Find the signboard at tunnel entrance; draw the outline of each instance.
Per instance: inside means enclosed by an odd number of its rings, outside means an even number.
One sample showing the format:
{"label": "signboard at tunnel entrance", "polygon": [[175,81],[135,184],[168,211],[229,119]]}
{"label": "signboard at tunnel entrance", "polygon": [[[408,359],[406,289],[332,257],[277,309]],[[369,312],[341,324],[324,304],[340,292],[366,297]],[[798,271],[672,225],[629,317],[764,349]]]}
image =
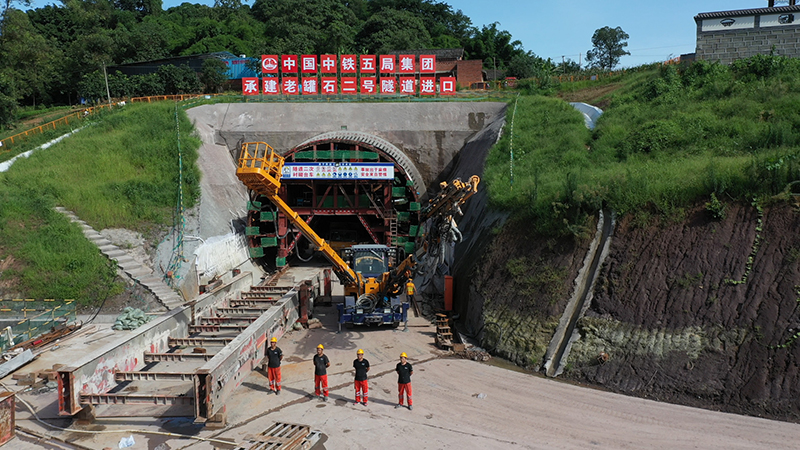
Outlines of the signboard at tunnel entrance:
{"label": "signboard at tunnel entrance", "polygon": [[390,180],[394,179],[394,163],[331,163],[321,162],[319,163],[285,163],[282,170],[282,178],[287,179],[323,179],[330,180],[334,179],[369,180]]}

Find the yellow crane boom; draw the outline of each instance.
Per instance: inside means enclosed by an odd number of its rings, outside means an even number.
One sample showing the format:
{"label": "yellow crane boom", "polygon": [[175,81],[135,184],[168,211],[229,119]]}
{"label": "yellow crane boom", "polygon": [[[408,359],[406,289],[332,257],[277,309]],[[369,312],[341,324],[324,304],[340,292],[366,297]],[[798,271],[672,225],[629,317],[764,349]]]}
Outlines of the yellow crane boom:
{"label": "yellow crane boom", "polygon": [[339,278],[342,284],[349,285],[355,284],[360,278],[328,243],[322,238],[293,210],[284,202],[278,194],[281,184],[281,179],[284,160],[271,146],[263,142],[244,143],[237,170],[237,177],[250,189],[268,198],[301,232],[334,266],[334,271]]}

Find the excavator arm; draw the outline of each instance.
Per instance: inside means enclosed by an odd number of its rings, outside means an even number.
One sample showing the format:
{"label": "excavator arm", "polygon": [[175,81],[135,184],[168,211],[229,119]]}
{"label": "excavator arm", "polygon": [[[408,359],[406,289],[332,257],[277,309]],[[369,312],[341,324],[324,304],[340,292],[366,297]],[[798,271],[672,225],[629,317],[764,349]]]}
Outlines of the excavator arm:
{"label": "excavator arm", "polygon": [[284,158],[275,152],[273,148],[264,142],[252,142],[242,144],[242,151],[237,170],[237,177],[250,189],[268,198],[301,232],[334,266],[333,270],[343,285],[354,285],[359,280],[358,276],[329,244],[316,233],[278,194],[281,184],[280,180],[284,163]]}
{"label": "excavator arm", "polygon": [[463,182],[458,178],[449,182],[444,182],[440,183],[440,191],[421,211],[420,217],[422,221],[438,216],[449,219],[456,214],[461,214],[460,207],[463,203],[477,192],[477,188],[481,178],[474,174],[467,182]]}
{"label": "excavator arm", "polygon": [[421,211],[420,218],[422,223],[432,218],[433,228],[426,235],[421,247],[415,253],[410,255],[384,277],[382,295],[398,295],[403,291],[406,281],[412,277],[412,273],[417,266],[418,262],[424,260],[428,252],[438,248],[443,240],[450,241],[452,234],[448,231],[456,226],[452,217],[457,214],[461,215],[460,206],[476,193],[480,179],[477,175],[473,175],[466,184],[459,179],[440,183],[441,190]]}

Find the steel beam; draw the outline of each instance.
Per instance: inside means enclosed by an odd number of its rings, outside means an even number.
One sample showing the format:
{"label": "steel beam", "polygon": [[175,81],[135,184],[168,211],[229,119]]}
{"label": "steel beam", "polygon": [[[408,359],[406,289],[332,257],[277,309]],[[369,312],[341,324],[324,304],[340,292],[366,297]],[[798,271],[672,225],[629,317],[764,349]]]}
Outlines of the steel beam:
{"label": "steel beam", "polygon": [[226,338],[204,338],[200,337],[194,338],[173,338],[171,337],[167,339],[169,347],[187,346],[200,347],[205,347],[211,345],[220,346],[224,346],[233,341],[234,337]]}
{"label": "steel beam", "polygon": [[[282,336],[298,318],[299,295],[297,290],[293,289],[272,308],[263,314],[254,322],[235,338],[233,342],[220,351],[209,361],[196,371],[195,382],[195,396],[198,400],[195,405],[195,418],[199,422],[211,419],[220,411],[228,398],[254,368],[258,366],[264,356],[267,336]],[[317,284],[323,278],[316,275]]]}
{"label": "steel beam", "polygon": [[115,382],[136,381],[192,381],[194,373],[161,372],[151,371],[133,371],[129,372],[115,372]]}
{"label": "steel beam", "polygon": [[259,316],[269,309],[269,307],[262,308],[242,307],[237,308],[231,307],[220,307],[215,309],[215,311],[221,314],[231,316],[255,314]]}
{"label": "steel beam", "polygon": [[192,325],[188,326],[190,334],[194,334],[206,332],[211,333],[217,333],[223,331],[227,331],[231,330],[236,331],[241,331],[247,328],[250,324],[221,324],[219,325]]}
{"label": "steel beam", "polygon": [[278,299],[279,298],[288,293],[291,289],[290,287],[280,286],[251,286],[249,292],[253,292],[270,293],[278,295]]}
{"label": "steel beam", "polygon": [[231,307],[255,307],[275,304],[278,300],[252,299],[233,299],[228,301]]}
{"label": "steel beam", "polygon": [[213,358],[214,355],[205,353],[155,353],[145,352],[143,358],[145,363],[160,362],[179,362],[183,361],[200,360],[208,361]]}
{"label": "steel beam", "polygon": [[239,322],[246,321],[251,323],[256,320],[259,316],[248,316],[240,315],[242,316],[228,317],[204,317],[200,319],[201,325],[212,324],[223,324],[235,322]]}
{"label": "steel beam", "polygon": [[129,394],[80,394],[81,404],[98,405],[171,405],[194,405],[194,398],[189,396]]}
{"label": "steel beam", "polygon": [[188,325],[194,322],[196,317],[224,300],[228,296],[243,289],[248,289],[252,284],[253,278],[251,272],[245,272],[234,278],[227,286],[211,293],[205,294],[183,307],[175,309],[135,330],[132,334],[126,334],[97,351],[58,371],[58,396],[59,415],[74,415],[81,411],[81,394],[99,394],[107,392],[115,385],[114,374],[116,370],[134,371],[142,363],[141,356],[145,351],[156,352],[165,351],[169,348],[168,339],[170,335],[187,335]]}

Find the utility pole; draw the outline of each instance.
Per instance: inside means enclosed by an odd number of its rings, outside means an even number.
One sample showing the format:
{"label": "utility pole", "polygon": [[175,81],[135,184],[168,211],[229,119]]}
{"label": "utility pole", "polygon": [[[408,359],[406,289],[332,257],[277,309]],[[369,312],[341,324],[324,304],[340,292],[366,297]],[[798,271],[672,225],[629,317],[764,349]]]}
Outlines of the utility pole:
{"label": "utility pole", "polygon": [[494,66],[493,75],[495,80],[496,88],[499,88],[499,82],[497,74],[496,65],[496,56],[494,56],[492,57],[493,61],[493,68]]}
{"label": "utility pole", "polygon": [[565,61],[565,55],[562,55],[562,74],[566,75],[565,74],[565,68],[566,70]]}
{"label": "utility pole", "polygon": [[103,67],[105,83],[107,92],[107,96],[109,105],[111,104],[110,90],[109,89],[107,74],[105,62],[103,60]]}

